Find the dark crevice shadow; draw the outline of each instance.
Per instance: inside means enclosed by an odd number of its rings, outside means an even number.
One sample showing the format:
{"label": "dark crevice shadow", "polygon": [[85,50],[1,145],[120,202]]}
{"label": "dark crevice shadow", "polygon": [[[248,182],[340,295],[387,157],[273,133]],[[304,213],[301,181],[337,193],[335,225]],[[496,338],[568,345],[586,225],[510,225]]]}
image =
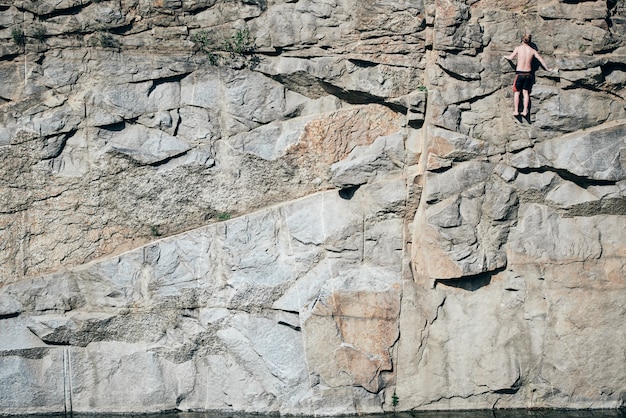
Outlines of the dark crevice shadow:
{"label": "dark crevice shadow", "polygon": [[341,100],[353,105],[373,104],[377,104],[388,107],[388,108],[397,113],[406,114],[408,110],[406,107],[399,104],[387,102],[384,98],[361,91],[345,90],[330,83],[319,80],[319,83],[322,89],[328,94],[335,96]]}
{"label": "dark crevice shadow", "polygon": [[586,189],[591,186],[612,186],[617,184],[617,181],[613,180],[609,180],[593,179],[577,175],[566,170],[546,166],[539,168],[520,168],[516,169],[523,174],[539,173],[552,172],[558,175],[562,179],[571,182],[584,189]]}
{"label": "dark crevice shadow", "polygon": [[505,270],[505,266],[501,268],[491,271],[454,279],[436,279],[434,284],[435,288],[440,284],[449,287],[456,288],[468,291],[475,291],[490,284],[493,276]]}
{"label": "dark crevice shadow", "polygon": [[39,20],[46,20],[53,19],[57,17],[66,16],[70,16],[79,14],[82,10],[89,6],[90,6],[91,2],[85,2],[83,3],[64,8],[59,8],[43,14],[39,15]]}
{"label": "dark crevice shadow", "polygon": [[5,314],[0,315],[0,320],[15,318],[19,316],[21,314],[18,312],[15,313]]}
{"label": "dark crevice shadow", "polygon": [[339,196],[343,199],[348,200],[352,199],[357,190],[360,188],[360,185],[355,185],[357,186],[352,186],[343,188],[339,190]]}

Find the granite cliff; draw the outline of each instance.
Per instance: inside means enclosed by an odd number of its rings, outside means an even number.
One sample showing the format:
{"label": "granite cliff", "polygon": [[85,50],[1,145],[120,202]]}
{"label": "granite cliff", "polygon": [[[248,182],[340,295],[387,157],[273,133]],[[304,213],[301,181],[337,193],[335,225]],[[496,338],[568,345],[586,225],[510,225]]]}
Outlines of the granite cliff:
{"label": "granite cliff", "polygon": [[[434,0],[0,0],[0,414],[58,412],[148,412],[177,409],[323,415],[370,413],[395,410],[543,407],[614,408],[626,405],[626,1]],[[528,31],[553,71],[537,69],[529,120],[512,118],[512,66],[505,58]]]}

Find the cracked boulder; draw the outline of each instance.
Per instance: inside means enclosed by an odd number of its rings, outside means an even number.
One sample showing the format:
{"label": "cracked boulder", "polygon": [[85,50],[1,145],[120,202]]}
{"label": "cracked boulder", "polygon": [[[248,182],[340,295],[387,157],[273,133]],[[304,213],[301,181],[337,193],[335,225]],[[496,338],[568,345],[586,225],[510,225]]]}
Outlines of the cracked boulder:
{"label": "cracked boulder", "polygon": [[441,173],[432,173],[427,176],[424,193],[427,205],[416,219],[416,229],[413,261],[418,274],[435,279],[450,279],[496,271],[506,266],[506,250],[505,246],[510,228],[516,222],[518,200],[515,190],[493,174],[494,165],[477,162],[466,162],[457,165]]}

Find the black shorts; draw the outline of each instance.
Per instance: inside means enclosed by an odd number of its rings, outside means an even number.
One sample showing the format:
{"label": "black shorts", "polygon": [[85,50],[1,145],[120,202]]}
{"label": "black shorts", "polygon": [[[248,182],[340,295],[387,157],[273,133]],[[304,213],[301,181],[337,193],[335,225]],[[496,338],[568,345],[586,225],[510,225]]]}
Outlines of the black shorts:
{"label": "black shorts", "polygon": [[517,71],[515,79],[513,85],[513,92],[519,92],[523,90],[527,90],[530,91],[534,82],[534,78],[532,72],[527,72]]}

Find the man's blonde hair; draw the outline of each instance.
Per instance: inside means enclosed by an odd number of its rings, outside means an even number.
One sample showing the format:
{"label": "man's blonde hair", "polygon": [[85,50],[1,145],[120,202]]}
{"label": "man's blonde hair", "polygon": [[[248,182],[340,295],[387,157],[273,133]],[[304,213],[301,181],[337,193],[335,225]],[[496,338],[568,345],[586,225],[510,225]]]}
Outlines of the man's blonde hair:
{"label": "man's blonde hair", "polygon": [[531,35],[529,34],[525,34],[522,38],[522,42],[528,44],[531,42]]}

